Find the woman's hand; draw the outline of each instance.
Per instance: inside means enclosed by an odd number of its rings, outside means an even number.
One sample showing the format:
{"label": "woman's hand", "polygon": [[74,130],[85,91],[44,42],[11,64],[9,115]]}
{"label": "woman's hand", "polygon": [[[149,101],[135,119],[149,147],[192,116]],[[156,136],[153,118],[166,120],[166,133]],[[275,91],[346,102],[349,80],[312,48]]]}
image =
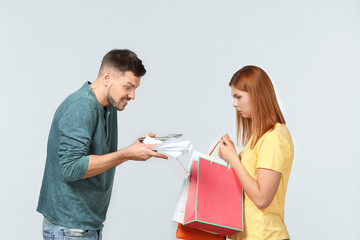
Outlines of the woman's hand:
{"label": "woman's hand", "polygon": [[222,159],[228,163],[233,166],[234,163],[239,161],[239,160],[234,143],[233,142],[230,138],[228,134],[227,134],[223,136],[219,143],[220,145],[218,154],[221,159]]}

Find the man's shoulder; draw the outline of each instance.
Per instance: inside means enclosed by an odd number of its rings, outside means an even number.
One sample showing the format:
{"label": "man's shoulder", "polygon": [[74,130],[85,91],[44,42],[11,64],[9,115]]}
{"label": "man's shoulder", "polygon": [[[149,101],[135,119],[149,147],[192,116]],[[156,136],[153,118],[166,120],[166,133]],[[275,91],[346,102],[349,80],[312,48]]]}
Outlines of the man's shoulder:
{"label": "man's shoulder", "polygon": [[82,112],[83,114],[90,113],[95,113],[99,111],[100,106],[97,100],[91,91],[83,86],[79,89],[68,96],[60,105],[57,111],[59,113],[64,113],[65,111],[76,112]]}

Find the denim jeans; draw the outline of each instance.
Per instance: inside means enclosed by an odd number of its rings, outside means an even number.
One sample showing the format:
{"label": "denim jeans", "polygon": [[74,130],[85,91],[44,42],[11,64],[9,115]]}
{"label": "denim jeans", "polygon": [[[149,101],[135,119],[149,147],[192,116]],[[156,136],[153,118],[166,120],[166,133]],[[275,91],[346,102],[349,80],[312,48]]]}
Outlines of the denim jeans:
{"label": "denim jeans", "polygon": [[91,230],[73,229],[60,226],[54,224],[44,218],[43,223],[43,239],[46,240],[101,240],[102,238],[102,231],[100,230]]}

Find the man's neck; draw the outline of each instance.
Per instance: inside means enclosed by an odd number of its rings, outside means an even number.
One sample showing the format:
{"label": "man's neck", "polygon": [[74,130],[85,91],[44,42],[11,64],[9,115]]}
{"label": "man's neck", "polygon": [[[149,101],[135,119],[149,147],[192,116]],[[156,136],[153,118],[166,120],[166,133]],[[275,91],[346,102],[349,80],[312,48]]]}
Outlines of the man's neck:
{"label": "man's neck", "polygon": [[97,78],[94,82],[90,84],[90,88],[91,87],[93,92],[94,92],[96,98],[102,107],[104,108],[109,105],[108,104],[106,98],[106,90],[104,85],[102,84],[101,79]]}

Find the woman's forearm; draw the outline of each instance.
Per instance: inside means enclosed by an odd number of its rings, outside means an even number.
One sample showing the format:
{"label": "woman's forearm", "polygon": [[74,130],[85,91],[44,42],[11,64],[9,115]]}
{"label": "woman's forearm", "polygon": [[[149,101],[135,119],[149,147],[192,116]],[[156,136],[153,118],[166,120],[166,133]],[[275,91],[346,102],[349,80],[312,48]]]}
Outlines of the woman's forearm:
{"label": "woman's forearm", "polygon": [[232,167],[233,167],[238,178],[242,185],[245,192],[252,201],[260,210],[264,209],[270,205],[274,197],[278,187],[281,177],[281,173],[267,169],[257,169],[258,173],[258,178],[257,180],[250,176],[250,175],[239,160],[232,160]]}

